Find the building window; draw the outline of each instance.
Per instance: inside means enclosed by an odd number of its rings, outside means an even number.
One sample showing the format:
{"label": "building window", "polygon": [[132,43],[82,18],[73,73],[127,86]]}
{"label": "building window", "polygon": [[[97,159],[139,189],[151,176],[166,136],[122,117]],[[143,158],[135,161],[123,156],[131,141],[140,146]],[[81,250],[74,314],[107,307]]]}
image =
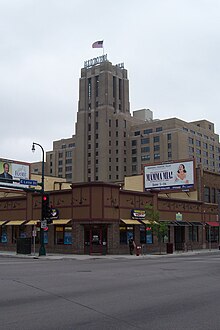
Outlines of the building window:
{"label": "building window", "polygon": [[63,157],[63,152],[59,152],[58,157],[61,158]]}
{"label": "building window", "polygon": [[3,243],[7,243],[8,241],[7,226],[3,225],[1,226],[0,227],[0,242]]}
{"label": "building window", "polygon": [[172,157],[172,152],[170,151],[168,151],[168,158],[171,159]]}
{"label": "building window", "polygon": [[157,127],[156,130],[156,132],[158,132],[162,131],[162,127]]}
{"label": "building window", "polygon": [[160,137],[159,136],[155,136],[153,139],[154,143],[156,143],[160,141]]}
{"label": "building window", "polygon": [[208,203],[210,203],[210,188],[208,187],[204,187],[204,201]]}
{"label": "building window", "polygon": [[132,153],[133,155],[137,153],[137,150],[136,149],[132,149]]}
{"label": "building window", "polygon": [[149,134],[153,132],[153,130],[151,129],[146,129],[142,132],[145,134]]}
{"label": "building window", "polygon": [[153,232],[151,227],[150,226],[140,225],[140,243],[143,244],[153,244]]}
{"label": "building window", "polygon": [[132,172],[136,172],[137,170],[137,166],[136,165],[132,165]]}
{"label": "building window", "polygon": [[132,162],[134,162],[132,163],[137,162],[137,157],[132,157]]}
{"label": "building window", "polygon": [[88,78],[88,98],[91,99],[91,78]]}
{"label": "building window", "polygon": [[72,151],[67,151],[66,153],[66,157],[72,157]]}
{"label": "building window", "polygon": [[154,154],[154,160],[159,159],[160,159],[160,154]]}
{"label": "building window", "polygon": [[168,133],[167,136],[167,140],[171,140],[171,133]]}
{"label": "building window", "polygon": [[141,153],[145,153],[150,152],[150,147],[142,147],[141,149]]}
{"label": "building window", "polygon": [[150,160],[150,155],[149,154],[147,155],[141,156],[141,161],[146,161]]}
{"label": "building window", "polygon": [[190,137],[188,139],[189,144],[194,144],[194,139]]}
{"label": "building window", "polygon": [[62,166],[63,165],[63,161],[61,160],[58,161],[58,166]]}
{"label": "building window", "polygon": [[136,146],[137,145],[137,141],[136,140],[132,140],[132,146]]}
{"label": "building window", "polygon": [[66,159],[66,162],[64,163],[68,164],[72,164],[72,159]]}
{"label": "building window", "polygon": [[128,245],[129,239],[134,239],[134,226],[123,225],[121,224],[119,228],[120,232],[120,244],[127,245]]}
{"label": "building window", "polygon": [[148,144],[150,140],[149,138],[145,138],[141,139],[141,144]]}
{"label": "building window", "polygon": [[55,226],[55,244],[58,245],[68,245],[72,244],[72,227],[64,226]]}
{"label": "building window", "polygon": [[198,228],[200,227],[196,226],[192,226],[194,225],[190,226],[189,227],[189,241],[193,241],[198,242]]}
{"label": "building window", "polygon": [[154,151],[159,151],[160,149],[160,145],[154,145]]}
{"label": "building window", "polygon": [[116,127],[118,127],[118,119],[116,119]]}
{"label": "building window", "polygon": [[96,76],[95,79],[95,85],[96,97],[98,97],[99,93],[99,76]]}
{"label": "building window", "polygon": [[140,135],[140,131],[135,131],[134,134],[134,136],[139,136]]}

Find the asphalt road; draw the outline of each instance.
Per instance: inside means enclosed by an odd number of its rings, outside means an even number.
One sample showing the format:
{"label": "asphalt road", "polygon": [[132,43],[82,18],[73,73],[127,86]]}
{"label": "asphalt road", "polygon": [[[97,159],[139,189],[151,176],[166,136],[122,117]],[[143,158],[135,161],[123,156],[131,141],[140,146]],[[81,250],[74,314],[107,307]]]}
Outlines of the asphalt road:
{"label": "asphalt road", "polygon": [[81,329],[89,330],[120,329],[183,330],[190,329],[195,330],[220,329],[220,254],[182,256],[167,258],[158,257],[151,259],[124,259],[60,260],[27,259],[9,258],[4,257],[0,258],[0,329],[9,330],[20,329],[24,330],[47,329]]}

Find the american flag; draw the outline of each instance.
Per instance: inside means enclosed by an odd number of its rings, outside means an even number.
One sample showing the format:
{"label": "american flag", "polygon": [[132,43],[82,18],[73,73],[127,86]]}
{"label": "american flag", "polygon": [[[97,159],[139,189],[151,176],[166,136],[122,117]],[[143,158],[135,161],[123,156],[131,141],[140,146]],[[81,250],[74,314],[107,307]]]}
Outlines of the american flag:
{"label": "american flag", "polygon": [[103,48],[103,40],[101,41],[97,41],[92,44],[92,48]]}

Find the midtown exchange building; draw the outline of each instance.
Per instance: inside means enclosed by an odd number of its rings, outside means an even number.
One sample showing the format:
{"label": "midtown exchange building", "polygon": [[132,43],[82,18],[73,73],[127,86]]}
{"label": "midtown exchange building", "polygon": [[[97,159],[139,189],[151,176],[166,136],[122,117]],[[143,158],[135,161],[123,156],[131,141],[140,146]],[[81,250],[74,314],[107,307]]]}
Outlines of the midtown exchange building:
{"label": "midtown exchange building", "polygon": [[220,151],[219,136],[215,133],[214,124],[206,120],[201,120],[189,122],[176,118],[171,118],[162,120],[154,119],[152,111],[148,109],[133,110],[133,117],[130,111],[128,74],[123,64],[115,65],[108,61],[106,56],[102,56],[99,61],[85,61],[85,67],[81,69],[81,75],[79,83],[79,97],[76,128],[76,134],[69,138],[52,142],[54,150],[47,152],[46,174],[65,178],[70,182],[92,182],[96,181],[113,182],[123,182],[124,177],[141,174],[144,164],[148,164],[184,159],[195,159],[196,166],[200,165],[206,170],[219,173],[220,169]]}

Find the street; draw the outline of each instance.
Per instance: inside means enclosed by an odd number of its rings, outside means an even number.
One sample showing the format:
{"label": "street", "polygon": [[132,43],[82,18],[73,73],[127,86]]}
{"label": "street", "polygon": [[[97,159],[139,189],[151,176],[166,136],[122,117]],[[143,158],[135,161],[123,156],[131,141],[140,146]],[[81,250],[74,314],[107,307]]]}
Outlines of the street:
{"label": "street", "polygon": [[188,256],[184,255],[169,257],[156,256],[151,259],[138,258],[129,260],[124,258],[79,260],[70,259],[58,260],[29,259],[0,257],[0,321],[0,329],[20,329],[24,330],[28,329],[84,329],[90,330],[117,329],[172,329],[176,330],[189,329],[197,330],[220,329],[220,254],[214,253]]}

